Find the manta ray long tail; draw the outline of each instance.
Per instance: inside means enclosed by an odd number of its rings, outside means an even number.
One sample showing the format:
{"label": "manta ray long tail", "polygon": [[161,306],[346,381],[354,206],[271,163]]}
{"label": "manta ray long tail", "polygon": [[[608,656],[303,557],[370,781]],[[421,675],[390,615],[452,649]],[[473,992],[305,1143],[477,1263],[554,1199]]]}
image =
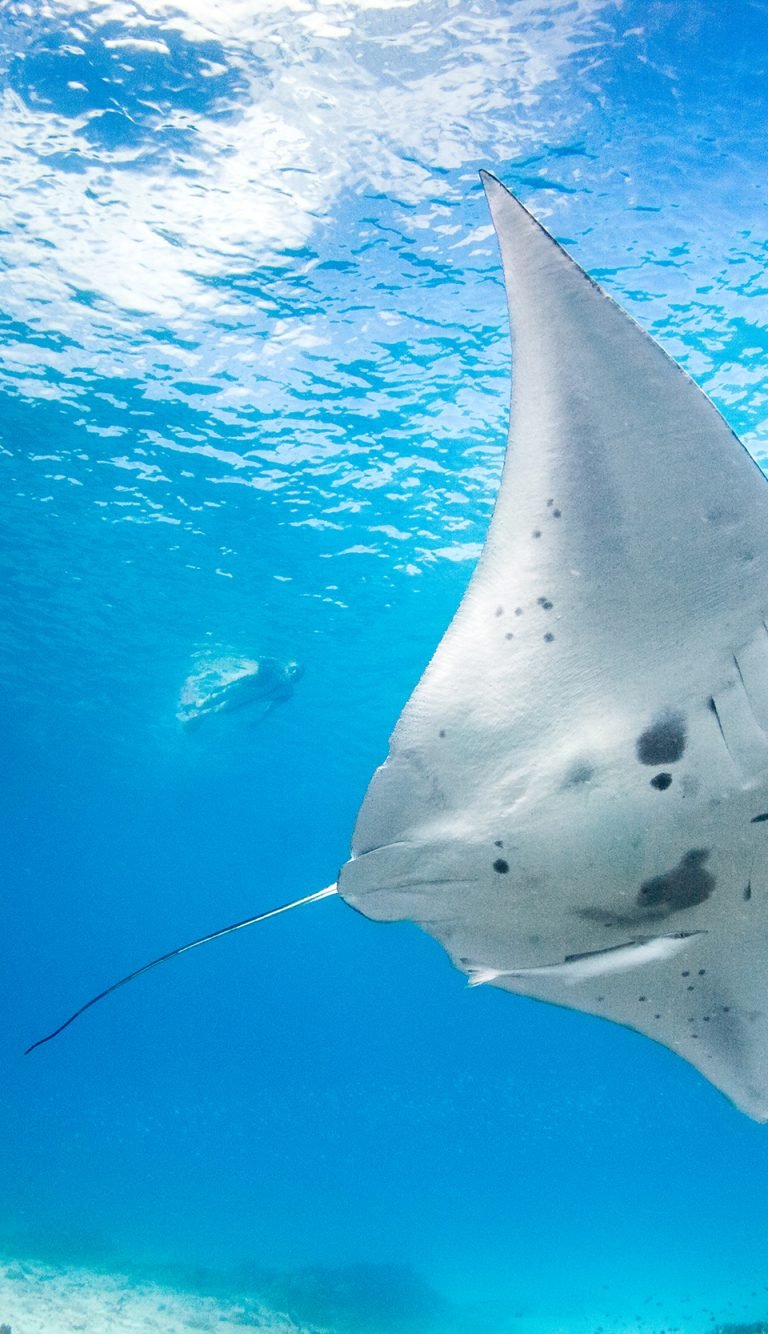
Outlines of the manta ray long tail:
{"label": "manta ray long tail", "polygon": [[114,983],[85,1003],[51,1033],[35,1042],[25,1050],[25,1055],[42,1045],[50,1041],[61,1033],[88,1009],[107,996],[144,973],[177,956],[222,937],[293,909],[324,899],[337,893],[336,883],[310,895],[255,916],[235,923],[176,948],[152,960]]}

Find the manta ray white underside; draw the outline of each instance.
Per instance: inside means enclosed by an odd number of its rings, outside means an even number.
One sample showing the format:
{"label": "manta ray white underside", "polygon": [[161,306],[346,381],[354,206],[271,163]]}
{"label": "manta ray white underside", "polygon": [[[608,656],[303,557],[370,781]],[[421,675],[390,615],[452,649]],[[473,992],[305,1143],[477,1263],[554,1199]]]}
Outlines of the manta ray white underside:
{"label": "manta ray white underside", "polygon": [[754,1119],[768,1119],[768,483],[709,400],[653,340],[602,291],[495,178],[482,175],[502,253],[513,341],[513,382],[509,444],[500,492],[482,555],[464,600],[396,727],[387,761],[372,779],[337,888],[348,903],[377,920],[412,919],[440,941],[469,979],[605,1017],[648,1035],[682,1055]]}

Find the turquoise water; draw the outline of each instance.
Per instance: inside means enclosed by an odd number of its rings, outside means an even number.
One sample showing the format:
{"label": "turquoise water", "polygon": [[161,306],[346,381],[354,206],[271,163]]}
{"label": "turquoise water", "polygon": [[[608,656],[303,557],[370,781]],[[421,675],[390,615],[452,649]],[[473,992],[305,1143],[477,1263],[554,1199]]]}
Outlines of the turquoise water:
{"label": "turquoise water", "polygon": [[[0,1176],[0,1242],[6,1252],[165,1272],[223,1288],[251,1283],[332,1330],[711,1330],[719,1323],[768,1319],[767,1136],[668,1051],[619,1028],[498,993],[467,990],[437,946],[409,925],[378,927],[330,900],[172,962],[98,1007],[53,1044],[24,1060],[21,1050],[113,979],[184,940],[327,885],[346,856],[356,811],[394,722],[460,599],[484,536],[503,456],[510,357],[499,261],[476,171],[492,168],[711,395],[760,462],[768,453],[766,98],[768,7],[762,3],[477,3],[31,2],[0,7],[1,507],[3,758]],[[212,716],[191,732],[176,717],[186,682],[206,669],[267,659],[304,666],[292,692],[255,723],[248,709]]]}

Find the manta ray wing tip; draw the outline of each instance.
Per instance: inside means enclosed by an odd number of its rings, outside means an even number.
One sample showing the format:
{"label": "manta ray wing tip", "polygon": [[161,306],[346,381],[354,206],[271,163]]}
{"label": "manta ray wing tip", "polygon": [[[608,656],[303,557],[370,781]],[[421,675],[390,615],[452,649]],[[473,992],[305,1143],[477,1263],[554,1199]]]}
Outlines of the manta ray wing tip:
{"label": "manta ray wing tip", "polygon": [[498,187],[503,190],[507,190],[506,189],[496,175],[486,169],[480,168],[479,174],[482,184],[486,190]]}

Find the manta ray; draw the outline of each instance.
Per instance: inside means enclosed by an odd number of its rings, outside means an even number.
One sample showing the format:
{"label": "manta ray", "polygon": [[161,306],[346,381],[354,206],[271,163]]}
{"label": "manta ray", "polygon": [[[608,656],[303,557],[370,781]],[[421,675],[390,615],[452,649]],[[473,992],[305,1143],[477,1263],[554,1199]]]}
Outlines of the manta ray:
{"label": "manta ray", "polygon": [[413,921],[437,940],[469,981],[597,1015],[649,1036],[686,1059],[751,1118],[768,1120],[768,482],[715,407],[689,377],[584,271],[494,176],[482,177],[501,252],[514,351],[509,439],[498,497],[482,553],[461,605],[395,726],[387,759],[373,777],[354,828],[351,855],[332,886],[164,954],[101,993],[77,1012],[164,960],[280,912],[336,894],[370,919]]}

